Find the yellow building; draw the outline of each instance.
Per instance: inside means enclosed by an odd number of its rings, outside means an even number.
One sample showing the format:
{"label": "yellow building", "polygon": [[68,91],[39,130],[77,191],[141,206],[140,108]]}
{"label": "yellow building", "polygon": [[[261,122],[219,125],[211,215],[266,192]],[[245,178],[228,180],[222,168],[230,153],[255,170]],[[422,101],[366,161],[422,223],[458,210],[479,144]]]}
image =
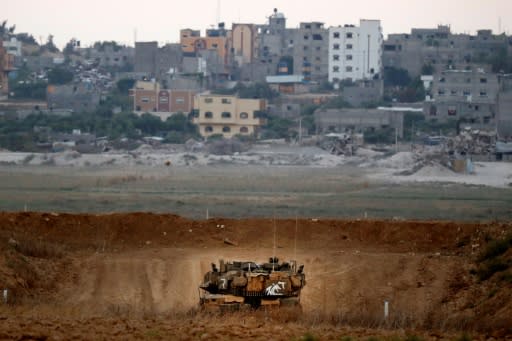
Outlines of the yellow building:
{"label": "yellow building", "polygon": [[242,65],[246,64],[251,63],[257,58],[258,42],[258,33],[257,26],[253,24],[232,24],[232,47],[235,59],[238,65]]}
{"label": "yellow building", "polygon": [[226,138],[230,138],[236,135],[245,135],[247,136],[256,134],[259,128],[265,124],[265,119],[259,117],[258,113],[266,110],[266,100],[262,99],[241,99],[234,96],[229,96],[205,94],[201,94],[196,96],[194,103],[195,114],[194,123],[198,125],[200,134],[205,137],[217,134],[221,134]]}

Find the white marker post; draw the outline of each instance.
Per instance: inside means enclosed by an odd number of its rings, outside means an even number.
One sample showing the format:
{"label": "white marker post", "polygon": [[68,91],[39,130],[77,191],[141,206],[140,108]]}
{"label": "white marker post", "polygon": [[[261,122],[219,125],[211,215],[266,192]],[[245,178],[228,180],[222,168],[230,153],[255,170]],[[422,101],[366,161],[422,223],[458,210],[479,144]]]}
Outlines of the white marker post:
{"label": "white marker post", "polygon": [[4,304],[7,304],[8,298],[8,289],[4,289],[3,292],[3,298]]}
{"label": "white marker post", "polygon": [[387,320],[389,315],[389,303],[386,299],[386,301],[384,301],[384,319]]}

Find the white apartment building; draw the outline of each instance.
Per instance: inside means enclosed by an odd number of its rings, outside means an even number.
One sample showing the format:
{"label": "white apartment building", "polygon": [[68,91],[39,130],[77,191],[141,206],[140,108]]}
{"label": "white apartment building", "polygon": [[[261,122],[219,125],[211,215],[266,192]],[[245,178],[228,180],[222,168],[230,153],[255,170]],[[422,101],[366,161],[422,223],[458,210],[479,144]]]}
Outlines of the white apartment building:
{"label": "white apartment building", "polygon": [[329,27],[329,82],[336,83],[345,79],[350,79],[353,81],[365,79],[372,79],[376,74],[380,75],[382,68],[382,50],[383,38],[380,20],[367,20],[361,19],[359,27],[352,25],[346,25],[342,27]]}

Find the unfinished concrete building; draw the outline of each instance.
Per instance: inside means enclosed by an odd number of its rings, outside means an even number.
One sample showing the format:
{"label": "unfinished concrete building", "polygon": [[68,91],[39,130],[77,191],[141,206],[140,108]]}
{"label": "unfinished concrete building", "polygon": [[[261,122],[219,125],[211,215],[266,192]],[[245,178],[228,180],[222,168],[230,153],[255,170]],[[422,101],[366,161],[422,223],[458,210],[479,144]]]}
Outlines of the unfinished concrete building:
{"label": "unfinished concrete building", "polygon": [[433,78],[431,98],[425,102],[424,111],[425,117],[430,120],[445,121],[452,119],[460,122],[475,129],[495,130],[496,126],[497,102],[499,87],[498,78],[497,74],[486,72],[479,68],[474,68],[469,70],[447,70],[436,73]]}
{"label": "unfinished concrete building", "polygon": [[440,26],[436,28],[421,29],[413,28],[410,34],[390,34],[384,43],[383,54],[383,66],[406,69],[412,77],[419,76],[424,65],[432,65],[438,72],[449,68],[460,69],[464,66],[472,63],[479,62],[501,49],[510,49],[510,39],[505,35],[494,35],[491,30],[479,30],[476,35],[462,34],[453,34],[449,26]]}
{"label": "unfinished concrete building", "polygon": [[317,133],[321,134],[334,133],[363,133],[368,130],[372,131],[381,129],[394,128],[399,137],[403,137],[403,123],[404,112],[391,108],[383,110],[377,109],[318,109],[314,114],[315,122],[317,129]]}

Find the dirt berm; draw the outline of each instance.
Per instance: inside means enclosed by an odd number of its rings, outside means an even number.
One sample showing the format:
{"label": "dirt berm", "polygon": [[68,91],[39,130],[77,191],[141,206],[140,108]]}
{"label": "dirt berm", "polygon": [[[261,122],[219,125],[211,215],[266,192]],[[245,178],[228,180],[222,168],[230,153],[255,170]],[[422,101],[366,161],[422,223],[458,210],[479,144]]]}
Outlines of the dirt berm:
{"label": "dirt berm", "polygon": [[[0,305],[0,323],[10,332],[2,335],[7,338],[19,336],[28,319],[38,316],[54,321],[64,316],[71,319],[130,318],[139,321],[144,318],[190,313],[198,304],[198,285],[211,263],[221,259],[266,261],[274,252],[274,238],[276,256],[284,260],[296,259],[305,265],[307,283],[301,298],[303,313],[294,321],[327,321],[334,326],[409,328],[414,330],[451,332],[468,331],[498,338],[512,336],[512,225],[508,223],[469,223],[447,222],[301,219],[297,220],[249,219],[215,219],[195,221],[173,215],[141,213],[95,215],[23,212],[19,213],[0,213],[0,288],[9,290],[8,304]],[[383,301],[389,301],[390,313],[388,320],[383,319]],[[237,246],[224,243],[227,238]]]}

